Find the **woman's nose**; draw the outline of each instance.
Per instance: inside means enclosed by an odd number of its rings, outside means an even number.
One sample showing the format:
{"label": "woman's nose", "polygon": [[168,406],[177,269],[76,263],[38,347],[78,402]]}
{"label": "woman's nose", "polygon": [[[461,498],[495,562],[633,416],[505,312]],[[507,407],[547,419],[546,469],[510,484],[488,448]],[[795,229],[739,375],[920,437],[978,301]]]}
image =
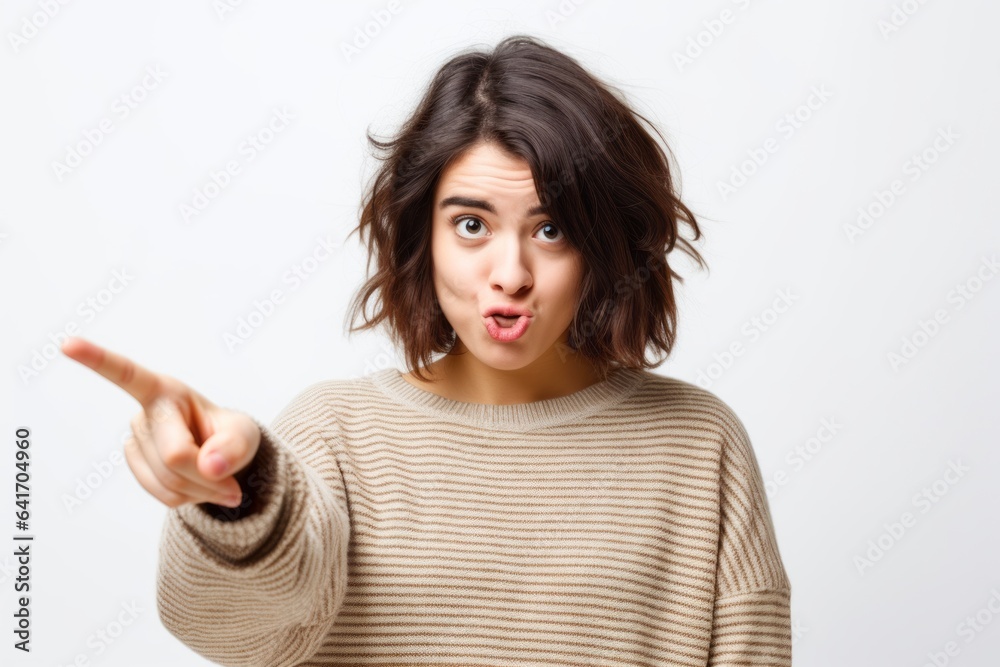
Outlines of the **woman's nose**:
{"label": "woman's nose", "polygon": [[508,294],[514,294],[532,285],[532,274],[526,263],[527,258],[516,239],[503,245],[492,259],[493,263],[490,277],[491,286],[500,288]]}

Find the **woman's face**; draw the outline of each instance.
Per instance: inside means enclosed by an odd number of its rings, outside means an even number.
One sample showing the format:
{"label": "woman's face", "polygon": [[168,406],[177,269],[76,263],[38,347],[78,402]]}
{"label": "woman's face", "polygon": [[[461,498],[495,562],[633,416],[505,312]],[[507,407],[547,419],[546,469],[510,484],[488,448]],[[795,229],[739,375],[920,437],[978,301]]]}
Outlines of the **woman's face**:
{"label": "woman's face", "polygon": [[[529,165],[493,144],[478,143],[444,170],[435,192],[432,219],[432,257],[435,290],[443,313],[458,335],[454,352],[467,351],[484,364],[500,370],[518,370],[544,356],[561,354],[556,342],[564,343],[579,298],[583,267],[581,254],[569,244],[562,229],[544,213],[531,210],[540,206]],[[496,341],[488,329],[497,325],[484,314],[494,306],[514,306],[531,312],[526,331],[514,340]]]}

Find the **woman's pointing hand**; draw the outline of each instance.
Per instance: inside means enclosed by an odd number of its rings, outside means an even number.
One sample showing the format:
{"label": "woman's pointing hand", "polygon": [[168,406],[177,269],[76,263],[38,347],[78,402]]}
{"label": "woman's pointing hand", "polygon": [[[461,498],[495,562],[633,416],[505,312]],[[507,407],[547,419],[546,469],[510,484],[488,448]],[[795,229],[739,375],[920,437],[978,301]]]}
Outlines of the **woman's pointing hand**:
{"label": "woman's pointing hand", "polygon": [[126,460],[139,483],[155,497],[169,507],[206,502],[235,507],[242,502],[242,490],[233,475],[247,466],[253,459],[259,447],[261,432],[255,421],[246,414],[219,407],[175,378],[150,371],[126,358],[75,336],[64,341],[61,349],[65,355],[91,369],[125,390],[139,402],[143,409],[131,420],[133,435],[125,445]]}

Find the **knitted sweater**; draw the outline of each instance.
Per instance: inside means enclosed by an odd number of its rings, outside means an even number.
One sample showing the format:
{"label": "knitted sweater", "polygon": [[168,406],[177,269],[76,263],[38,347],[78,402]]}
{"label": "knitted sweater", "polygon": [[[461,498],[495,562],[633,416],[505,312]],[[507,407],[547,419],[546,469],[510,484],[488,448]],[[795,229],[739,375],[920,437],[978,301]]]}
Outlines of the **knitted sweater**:
{"label": "knitted sweater", "polygon": [[742,422],[718,396],[689,383],[644,370],[618,368],[602,381],[566,396],[523,404],[500,405],[457,402],[409,384],[394,367],[361,378],[320,381],[307,387],[263,431],[259,453],[238,478],[253,503],[244,513],[208,503],[171,508],[162,529],[157,576],[157,607],[162,623],[178,640],[217,664],[271,667],[290,665],[503,665],[786,666],[791,664],[790,583],[781,560],[759,466]]}

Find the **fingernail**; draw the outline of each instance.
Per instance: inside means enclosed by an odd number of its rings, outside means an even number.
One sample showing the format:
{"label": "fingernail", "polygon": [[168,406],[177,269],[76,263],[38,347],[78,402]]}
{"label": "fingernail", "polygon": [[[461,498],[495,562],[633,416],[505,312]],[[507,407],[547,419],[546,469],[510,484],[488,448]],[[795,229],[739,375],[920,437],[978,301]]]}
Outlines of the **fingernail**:
{"label": "fingernail", "polygon": [[242,504],[242,494],[227,496],[224,503],[227,506],[235,508]]}
{"label": "fingernail", "polygon": [[215,475],[220,475],[226,472],[228,465],[226,460],[217,452],[212,452],[207,455],[208,466],[211,472]]}

